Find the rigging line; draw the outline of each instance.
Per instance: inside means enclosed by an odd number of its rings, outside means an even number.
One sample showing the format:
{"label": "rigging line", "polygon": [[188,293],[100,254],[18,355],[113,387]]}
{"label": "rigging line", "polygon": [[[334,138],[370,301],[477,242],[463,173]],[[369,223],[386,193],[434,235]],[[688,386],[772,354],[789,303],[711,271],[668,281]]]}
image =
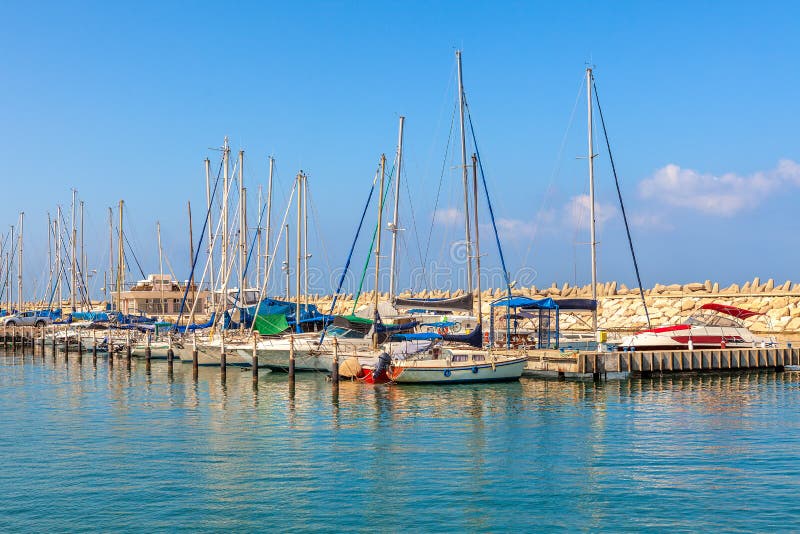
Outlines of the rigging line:
{"label": "rigging line", "polygon": [[[147,278],[143,270],[141,265],[128,239],[127,232],[123,229],[122,233],[124,239],[137,266],[143,279]],[[127,256],[125,259],[127,264]]]}
{"label": "rigging line", "polygon": [[13,269],[14,262],[13,261],[16,255],[16,248],[18,240],[14,239],[11,243],[11,249],[9,257],[9,267],[5,275],[3,285],[3,289],[0,293],[0,299],[2,299],[4,295],[7,288],[9,288],[10,293],[9,282],[9,278],[11,273]]}
{"label": "rigging line", "polygon": [[592,76],[592,85],[594,89],[595,98],[603,130],[616,187],[621,210],[625,226],[627,237],[638,283],[640,295],[643,305],[649,329],[651,327],[651,323],[647,307],[638,264],[635,254],[629,225],[621,193],[621,190],[611,149],[608,135],[602,111],[600,104],[599,97],[593,75]]}
{"label": "rigging line", "polygon": [[[358,290],[354,297],[352,313],[355,313],[356,307],[362,291],[363,285],[375,245],[377,234],[382,229],[378,228],[378,221],[376,221],[371,243],[366,259],[359,284]],[[382,205],[380,206],[382,215],[382,209],[386,207],[386,203],[385,200],[391,185],[395,168],[394,165],[391,169],[383,191],[384,201]],[[377,292],[379,288],[377,287],[373,289]],[[376,172],[380,173],[380,169]]]}
{"label": "rigging line", "polygon": [[412,223],[418,256],[422,270],[423,281],[425,276],[425,266],[423,260],[420,238],[419,237],[418,226],[416,221],[415,212],[412,201],[408,180],[406,179],[404,182],[407,196],[409,208],[411,215]]}
{"label": "rigging line", "polygon": [[[563,155],[571,128],[573,124],[579,102],[585,86],[583,75],[579,82],[575,101],[569,118],[567,127],[564,132],[561,143],[554,166],[551,172],[547,187],[540,203],[539,211],[540,213],[553,191],[553,185],[556,179],[560,174],[563,161]],[[527,265],[530,253],[533,247],[533,243],[538,233],[538,222],[535,227],[535,232],[526,251],[522,264]]]}
{"label": "rigging line", "polygon": [[[281,223],[280,230],[277,235],[273,247],[273,253],[269,256],[270,260],[268,264],[264,275],[263,282],[260,287],[259,298],[255,308],[257,317],[262,302],[264,301],[270,276],[277,254],[278,249],[281,243],[281,236],[285,236],[288,241],[288,233],[284,234],[289,213],[291,209],[295,193],[297,189],[297,180],[291,189]],[[250,332],[254,332],[256,321],[254,319],[250,327]],[[287,263],[287,269],[290,267]]]}
{"label": "rigging line", "polygon": [[[187,283],[182,297],[178,315],[174,327],[176,330],[184,311],[189,292],[194,275],[197,262],[202,249],[202,245],[214,205],[213,201],[216,197],[217,190],[224,164],[221,157],[217,175],[211,195],[212,202],[208,205],[206,214],[191,267],[188,279],[191,282]],[[206,268],[201,279],[201,285],[214,251],[215,238],[213,238],[210,244],[210,252],[207,258],[206,264]],[[190,313],[190,321],[194,316],[194,311],[199,299],[195,298]],[[221,223],[221,218],[218,222],[217,232]],[[215,291],[215,288],[211,287],[211,292]]]}
{"label": "rigging line", "polygon": [[506,283],[508,296],[511,297],[511,283],[504,256],[498,232],[492,204],[488,189],[486,178],[475,134],[474,127],[471,117],[471,113],[465,97],[464,104],[466,109],[473,141],[473,145],[477,158],[487,203],[495,236],[496,243],[502,266]]}
{"label": "rigging line", "polygon": [[[243,271],[245,278],[248,269],[250,265],[250,261],[252,257],[258,235],[254,233],[249,246],[247,255],[245,263],[243,267]],[[235,299],[233,303],[233,307],[238,306],[241,299],[242,290],[245,289],[240,287],[238,291]],[[266,205],[263,205],[258,217],[257,224],[261,224],[263,216],[266,210]],[[256,307],[256,315],[258,314],[258,310]]]}
{"label": "rigging line", "polygon": [[310,188],[307,192],[309,202],[311,205],[311,212],[314,229],[319,244],[322,249],[326,265],[329,272],[331,271],[331,264],[329,255],[324,241],[321,235],[318,211],[314,202]]}
{"label": "rigging line", "polygon": [[430,248],[430,244],[434,227],[440,198],[441,189],[443,184],[447,161],[447,157],[449,153],[453,134],[457,104],[454,102],[451,118],[449,133],[440,173],[440,178],[437,190],[433,212],[425,249],[425,257],[422,265],[424,282],[427,290],[433,283],[427,279],[427,263],[429,258]]}
{"label": "rigging line", "polygon": [[327,326],[329,323],[327,317],[332,316],[337,301],[346,277],[359,236],[362,229],[366,214],[370,205],[378,178],[378,172],[376,172],[373,180],[372,185],[359,222],[356,233],[353,239],[347,259],[331,303],[330,309],[326,317],[323,321],[323,327],[320,339],[320,345],[323,341],[325,336]]}

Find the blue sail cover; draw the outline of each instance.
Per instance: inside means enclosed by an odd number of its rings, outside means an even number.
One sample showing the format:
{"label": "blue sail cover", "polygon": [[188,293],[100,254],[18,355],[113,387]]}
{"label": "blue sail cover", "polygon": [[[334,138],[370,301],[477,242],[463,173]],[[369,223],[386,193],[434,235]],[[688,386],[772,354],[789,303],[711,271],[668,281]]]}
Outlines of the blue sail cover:
{"label": "blue sail cover", "polygon": [[482,347],[483,343],[481,326],[479,324],[478,327],[469,334],[446,334],[442,335],[442,340],[452,342],[465,343],[477,348]]}

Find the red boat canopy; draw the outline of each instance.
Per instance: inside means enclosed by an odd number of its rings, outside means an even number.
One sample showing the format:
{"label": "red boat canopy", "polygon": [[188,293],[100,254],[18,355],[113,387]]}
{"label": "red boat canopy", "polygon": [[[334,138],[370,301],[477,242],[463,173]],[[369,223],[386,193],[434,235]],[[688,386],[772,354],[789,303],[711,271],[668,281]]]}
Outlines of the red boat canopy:
{"label": "red boat canopy", "polygon": [[701,306],[700,309],[704,309],[711,310],[726,314],[739,319],[747,319],[751,317],[764,314],[743,309],[728,305],[713,303],[709,303]]}

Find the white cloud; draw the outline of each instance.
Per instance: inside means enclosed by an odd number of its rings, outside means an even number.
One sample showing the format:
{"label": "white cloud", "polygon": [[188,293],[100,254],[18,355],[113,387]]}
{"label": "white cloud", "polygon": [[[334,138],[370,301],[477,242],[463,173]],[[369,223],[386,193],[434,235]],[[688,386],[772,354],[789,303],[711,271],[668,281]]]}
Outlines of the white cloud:
{"label": "white cloud", "polygon": [[[536,237],[538,224],[532,221],[524,221],[516,219],[497,219],[496,224],[501,237],[513,239],[532,239]],[[486,229],[490,229],[488,224]]]}
{"label": "white cloud", "polygon": [[670,164],[656,171],[651,177],[644,180],[639,184],[639,193],[644,198],[657,200],[671,206],[688,208],[709,214],[729,217],[739,212],[756,206],[764,201],[770,195],[787,186],[800,186],[800,164],[790,160],[780,160],[775,170],[761,171],[745,176],[729,173],[718,176],[689,169],[684,169],[674,164]]}
{"label": "white cloud", "polygon": [[638,212],[630,215],[631,226],[649,229],[666,230],[670,230],[674,229],[674,225],[666,219],[662,214],[651,212]]}
{"label": "white cloud", "polygon": [[[590,228],[590,206],[591,204],[589,195],[581,195],[572,198],[564,208],[568,218],[576,228]],[[603,204],[595,200],[595,218],[597,226],[601,228],[604,223],[617,216],[618,212],[617,208],[610,204]]]}
{"label": "white cloud", "polygon": [[434,219],[437,224],[442,224],[448,226],[453,226],[457,224],[464,224],[464,217],[462,212],[455,208],[449,207],[451,208],[445,208],[437,209],[434,214]]}

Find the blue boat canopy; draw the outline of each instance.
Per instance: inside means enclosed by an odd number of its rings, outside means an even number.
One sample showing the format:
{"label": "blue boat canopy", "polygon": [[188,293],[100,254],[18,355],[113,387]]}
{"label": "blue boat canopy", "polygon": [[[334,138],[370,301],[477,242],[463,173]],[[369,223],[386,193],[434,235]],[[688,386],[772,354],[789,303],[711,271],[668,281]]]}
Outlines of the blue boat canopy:
{"label": "blue boat canopy", "polygon": [[533,299],[522,296],[513,296],[511,297],[503,297],[491,303],[491,307],[510,307],[528,309],[560,309],[558,304],[553,298]]}

